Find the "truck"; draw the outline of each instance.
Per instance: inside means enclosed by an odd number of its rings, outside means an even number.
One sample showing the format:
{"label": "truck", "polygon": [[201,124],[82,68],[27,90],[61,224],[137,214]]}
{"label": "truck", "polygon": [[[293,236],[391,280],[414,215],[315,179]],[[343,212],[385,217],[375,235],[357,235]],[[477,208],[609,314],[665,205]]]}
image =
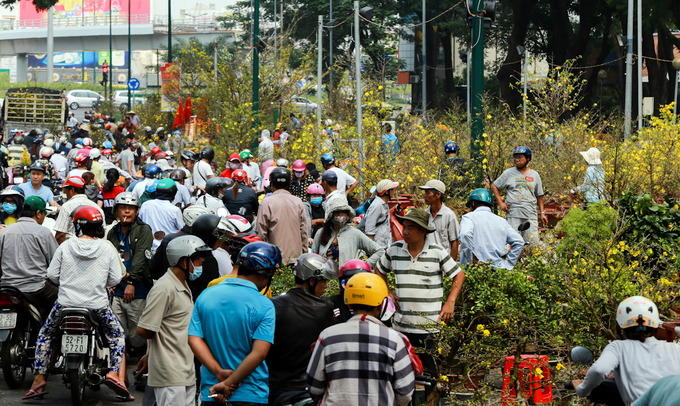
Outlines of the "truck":
{"label": "truck", "polygon": [[65,96],[63,92],[51,89],[36,87],[24,87],[22,88],[14,88],[7,90],[2,108],[2,115],[4,127],[6,133],[15,128],[21,131],[29,131],[36,128],[49,129],[54,132],[62,131],[68,118],[68,107],[65,101]]}

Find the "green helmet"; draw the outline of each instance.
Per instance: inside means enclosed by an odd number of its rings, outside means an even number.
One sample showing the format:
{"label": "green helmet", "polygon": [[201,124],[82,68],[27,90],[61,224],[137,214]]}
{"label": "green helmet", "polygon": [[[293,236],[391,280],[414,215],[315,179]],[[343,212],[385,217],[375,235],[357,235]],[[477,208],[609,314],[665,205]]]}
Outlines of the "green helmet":
{"label": "green helmet", "polygon": [[471,207],[473,201],[477,201],[490,206],[493,206],[493,199],[492,194],[488,190],[483,188],[480,188],[473,191],[470,195],[467,201],[466,206]]}
{"label": "green helmet", "polygon": [[163,178],[165,179],[160,180],[156,186],[156,194],[161,197],[166,196],[170,198],[174,199],[178,189],[174,180],[167,178]]}
{"label": "green helmet", "polygon": [[251,157],[251,153],[247,151],[243,151],[239,154],[241,161],[245,161],[247,159]]}

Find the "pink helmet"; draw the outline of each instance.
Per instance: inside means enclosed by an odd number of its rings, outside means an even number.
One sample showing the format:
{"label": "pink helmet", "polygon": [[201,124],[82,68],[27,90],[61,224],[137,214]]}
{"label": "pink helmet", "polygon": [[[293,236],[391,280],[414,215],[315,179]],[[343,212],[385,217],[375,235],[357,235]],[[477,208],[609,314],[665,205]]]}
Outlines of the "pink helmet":
{"label": "pink helmet", "polygon": [[353,259],[345,262],[340,269],[338,277],[341,279],[348,279],[355,274],[360,273],[367,272],[372,273],[372,270],[367,262],[359,259]]}
{"label": "pink helmet", "polygon": [[309,185],[307,189],[307,193],[311,195],[315,194],[319,194],[323,195],[325,192],[322,186],[316,183],[313,183]]}
{"label": "pink helmet", "polygon": [[303,171],[306,169],[306,165],[304,161],[300,159],[294,161],[292,167],[293,171]]}

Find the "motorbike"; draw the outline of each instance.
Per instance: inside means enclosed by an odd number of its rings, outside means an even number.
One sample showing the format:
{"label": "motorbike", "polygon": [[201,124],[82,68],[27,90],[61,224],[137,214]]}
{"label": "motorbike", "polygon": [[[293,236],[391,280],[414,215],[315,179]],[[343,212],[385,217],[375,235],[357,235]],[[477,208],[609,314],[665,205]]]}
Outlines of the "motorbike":
{"label": "motorbike", "polygon": [[36,303],[29,297],[25,295],[15,287],[5,285],[0,287],[0,341],[1,345],[0,356],[0,363],[5,381],[10,389],[18,389],[23,385],[27,368],[32,366],[35,356],[35,345],[42,323],[41,316]]}
{"label": "motorbike", "polygon": [[272,406],[312,406],[316,404],[312,399],[308,391],[304,390],[305,391],[295,391],[285,392],[278,396],[274,402]]}
{"label": "motorbike", "polygon": [[83,406],[85,402],[85,387],[89,386],[92,390],[98,390],[100,385],[106,382],[106,376],[109,371],[110,362],[111,358],[107,340],[100,327],[100,319],[98,315],[88,309],[80,308],[64,308],[59,323],[61,352],[65,360],[63,370],[63,381],[70,390],[73,406]]}

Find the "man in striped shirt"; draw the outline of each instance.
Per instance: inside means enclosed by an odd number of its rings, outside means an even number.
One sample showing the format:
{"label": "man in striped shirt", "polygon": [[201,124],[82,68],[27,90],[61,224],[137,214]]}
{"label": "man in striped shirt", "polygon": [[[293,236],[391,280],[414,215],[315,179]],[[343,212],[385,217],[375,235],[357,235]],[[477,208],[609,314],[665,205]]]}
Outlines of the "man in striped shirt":
{"label": "man in striped shirt", "polygon": [[320,406],[344,406],[348,405],[365,406],[405,406],[410,402],[415,385],[413,368],[405,342],[399,333],[386,327],[379,320],[386,306],[388,293],[387,286],[379,276],[371,273],[361,273],[349,278],[345,291],[345,303],[353,309],[355,315],[345,323],[334,325],[321,332],[317,341],[307,369],[307,381],[310,393],[314,399],[322,399]]}
{"label": "man in striped shirt", "polygon": [[[421,359],[425,373],[431,376],[437,376],[437,369],[433,358],[424,352],[422,348],[433,349],[436,343],[429,336],[438,332],[438,322],[448,323],[453,317],[454,305],[465,278],[464,272],[450,256],[444,248],[428,241],[427,234],[436,230],[428,225],[429,215],[423,209],[413,208],[404,216],[397,216],[403,227],[403,241],[398,241],[392,244],[376,266],[386,283],[389,271],[395,273],[396,291],[389,293],[398,308],[394,318],[394,328],[406,335],[414,347],[422,349],[417,352]],[[453,280],[452,288],[446,302],[442,307],[443,293],[443,275]],[[431,386],[426,388],[427,396],[435,388]]]}

